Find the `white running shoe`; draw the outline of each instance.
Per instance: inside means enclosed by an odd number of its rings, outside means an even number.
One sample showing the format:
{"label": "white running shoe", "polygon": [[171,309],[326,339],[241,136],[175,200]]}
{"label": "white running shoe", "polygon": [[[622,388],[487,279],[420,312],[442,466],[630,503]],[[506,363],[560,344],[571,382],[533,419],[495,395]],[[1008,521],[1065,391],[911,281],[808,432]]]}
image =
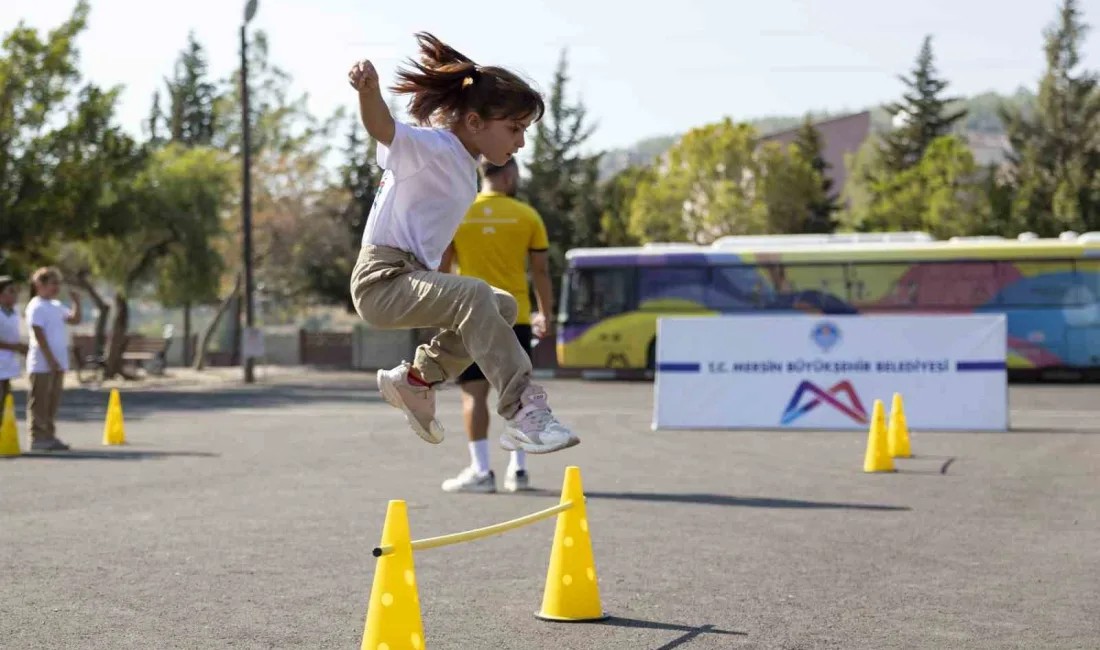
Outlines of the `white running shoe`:
{"label": "white running shoe", "polygon": [[454,493],[460,492],[483,493],[496,493],[495,475],[492,470],[483,475],[479,475],[476,469],[472,466],[467,466],[454,478],[445,480],[442,484],[442,489],[447,492]]}
{"label": "white running shoe", "polygon": [[509,492],[527,491],[530,490],[530,480],[529,475],[526,470],[509,470],[504,481],[504,491]]}
{"label": "white running shoe", "polygon": [[376,375],[379,391],[388,404],[403,411],[412,430],[422,439],[433,444],[440,444],[444,438],[444,429],[435,417],[435,388],[415,385],[408,381],[408,374],[412,364],[403,361],[400,366],[390,370],[379,370]]}
{"label": "white running shoe", "polygon": [[500,439],[501,447],[509,451],[519,449],[532,454],[542,454],[554,452],[577,445],[580,441],[577,436],[554,417],[546,401],[546,394],[541,387],[531,384],[523,393],[521,398],[522,408],[505,424],[505,432]]}

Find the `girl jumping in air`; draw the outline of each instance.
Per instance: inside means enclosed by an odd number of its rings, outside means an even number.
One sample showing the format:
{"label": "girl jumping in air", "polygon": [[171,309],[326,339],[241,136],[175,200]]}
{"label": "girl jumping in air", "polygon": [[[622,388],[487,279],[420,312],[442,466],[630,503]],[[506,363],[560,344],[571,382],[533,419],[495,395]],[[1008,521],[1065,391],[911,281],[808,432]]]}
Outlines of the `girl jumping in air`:
{"label": "girl jumping in air", "polygon": [[359,316],[372,326],[386,329],[441,328],[429,344],[418,346],[413,362],[377,372],[378,388],[387,403],[402,410],[414,432],[429,443],[441,443],[445,432],[435,416],[435,386],[456,377],[475,361],[499,395],[498,412],[507,424],[499,444],[507,450],[521,449],[529,453],[549,453],[579,444],[579,438],[553,417],[543,389],[531,382],[532,363],[512,331],[518,304],[509,294],[478,279],[437,272],[443,254],[478,192],[477,170],[480,157],[502,166],[525,144],[524,130],[543,116],[544,104],[540,95],[516,75],[500,67],[480,66],[430,34],[420,32],[417,37],[421,58],[410,69],[400,70],[393,92],[412,95],[408,110],[418,127],[395,121],[383,99],[377,72],[370,61],[357,62],[349,72],[349,82],[358,91],[361,119],[369,134],[378,142],[378,163],[384,170],[364,232],[361,251],[351,279],[351,292]]}

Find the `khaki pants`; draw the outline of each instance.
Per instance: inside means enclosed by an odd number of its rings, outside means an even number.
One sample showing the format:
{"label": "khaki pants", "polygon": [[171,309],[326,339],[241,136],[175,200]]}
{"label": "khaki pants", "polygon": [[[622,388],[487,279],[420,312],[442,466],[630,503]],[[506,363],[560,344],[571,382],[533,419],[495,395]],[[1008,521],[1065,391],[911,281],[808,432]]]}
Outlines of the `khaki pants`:
{"label": "khaki pants", "polygon": [[63,386],[64,374],[60,372],[48,372],[29,374],[30,384],[27,407],[28,425],[31,441],[43,441],[55,439],[56,435],[55,423],[60,401]]}
{"label": "khaki pants", "polygon": [[390,247],[366,245],[362,248],[351,279],[351,292],[358,315],[371,326],[382,329],[438,328],[442,330],[429,343],[418,346],[412,365],[430,383],[443,382],[457,377],[475,361],[499,395],[498,414],[509,419],[521,408],[521,395],[530,383],[532,368],[531,361],[511,329],[518,315],[517,303],[511,295],[479,279],[427,270],[413,255]]}

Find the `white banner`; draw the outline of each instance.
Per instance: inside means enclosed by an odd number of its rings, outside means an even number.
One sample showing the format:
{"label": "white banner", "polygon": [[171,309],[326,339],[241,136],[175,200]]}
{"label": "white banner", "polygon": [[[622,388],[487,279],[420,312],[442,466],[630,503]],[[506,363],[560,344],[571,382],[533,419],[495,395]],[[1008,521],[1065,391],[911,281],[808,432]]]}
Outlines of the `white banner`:
{"label": "white banner", "polygon": [[1006,355],[1007,334],[1004,314],[972,315],[913,315],[763,316],[663,317],[658,322],[653,428],[769,428],[867,430],[875,399],[881,400],[888,414],[894,392],[902,395],[908,426],[918,430],[1008,430]]}

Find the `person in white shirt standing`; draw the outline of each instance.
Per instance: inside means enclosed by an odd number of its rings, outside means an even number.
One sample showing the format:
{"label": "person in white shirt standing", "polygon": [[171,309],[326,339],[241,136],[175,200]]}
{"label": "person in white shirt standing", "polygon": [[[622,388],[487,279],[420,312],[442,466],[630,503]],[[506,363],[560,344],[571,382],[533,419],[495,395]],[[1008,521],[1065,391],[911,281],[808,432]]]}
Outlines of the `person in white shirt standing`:
{"label": "person in white shirt standing", "polygon": [[0,410],[11,392],[11,380],[19,376],[23,370],[20,356],[27,353],[29,347],[20,340],[20,317],[15,307],[18,296],[18,286],[11,276],[0,276]]}
{"label": "person in white shirt standing", "polygon": [[81,309],[78,293],[70,292],[74,308],[68,309],[57,298],[61,284],[61,273],[54,268],[40,268],[31,276],[36,295],[26,306],[26,319],[31,330],[27,361],[30,384],[27,409],[32,451],[65,451],[70,447],[56,437],[56,416],[60,404],[64,375],[69,368],[69,344],[67,326],[81,322]]}

